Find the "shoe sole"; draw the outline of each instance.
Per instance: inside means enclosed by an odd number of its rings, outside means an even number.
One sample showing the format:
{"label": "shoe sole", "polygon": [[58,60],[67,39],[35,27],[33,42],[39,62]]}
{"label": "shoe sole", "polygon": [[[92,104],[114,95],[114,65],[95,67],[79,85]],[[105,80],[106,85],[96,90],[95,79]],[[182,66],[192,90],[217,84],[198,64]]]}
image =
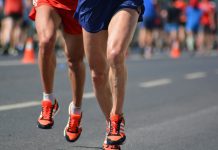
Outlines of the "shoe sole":
{"label": "shoe sole", "polygon": [[117,148],[109,149],[111,148],[106,148],[102,147],[102,150],[121,150],[121,147],[119,145]]}
{"label": "shoe sole", "polygon": [[109,139],[107,139],[107,144],[110,145],[121,145],[125,144],[126,138],[125,136],[124,138],[117,141],[113,141]]}
{"label": "shoe sole", "polygon": [[65,130],[66,130],[65,128],[64,133],[65,139],[69,142],[76,142],[79,138],[81,134],[79,134],[77,138],[73,140],[70,140],[68,136],[66,135]]}

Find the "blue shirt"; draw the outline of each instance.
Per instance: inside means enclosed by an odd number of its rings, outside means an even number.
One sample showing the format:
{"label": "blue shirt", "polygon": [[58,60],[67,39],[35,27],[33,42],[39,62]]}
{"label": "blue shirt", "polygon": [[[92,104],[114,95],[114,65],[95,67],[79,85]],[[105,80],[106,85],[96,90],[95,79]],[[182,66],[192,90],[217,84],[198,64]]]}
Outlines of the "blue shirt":
{"label": "blue shirt", "polygon": [[146,18],[150,18],[155,17],[156,14],[154,5],[153,0],[144,0],[144,4],[145,10],[143,16]]}
{"label": "blue shirt", "polygon": [[202,14],[203,14],[201,10],[198,8],[196,8],[189,6],[186,8],[186,16],[187,18],[186,25],[190,27],[191,25],[191,27],[195,26],[199,26]]}

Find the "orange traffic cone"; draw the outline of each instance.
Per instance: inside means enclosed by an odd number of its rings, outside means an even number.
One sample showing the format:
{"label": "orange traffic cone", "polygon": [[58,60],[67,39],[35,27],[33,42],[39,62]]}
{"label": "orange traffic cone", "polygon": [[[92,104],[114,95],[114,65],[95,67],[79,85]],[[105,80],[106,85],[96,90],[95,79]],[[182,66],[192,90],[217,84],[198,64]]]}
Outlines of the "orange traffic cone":
{"label": "orange traffic cone", "polygon": [[172,48],[170,52],[170,54],[171,58],[176,59],[180,57],[181,53],[179,46],[179,43],[176,41],[175,41],[172,46]]}
{"label": "orange traffic cone", "polygon": [[176,59],[180,57],[181,53],[179,49],[178,48],[174,48],[170,51],[170,54],[171,58],[172,58]]}
{"label": "orange traffic cone", "polygon": [[32,38],[28,38],[26,44],[24,54],[22,61],[22,63],[27,64],[31,64],[35,63],[35,57],[33,45],[33,39]]}

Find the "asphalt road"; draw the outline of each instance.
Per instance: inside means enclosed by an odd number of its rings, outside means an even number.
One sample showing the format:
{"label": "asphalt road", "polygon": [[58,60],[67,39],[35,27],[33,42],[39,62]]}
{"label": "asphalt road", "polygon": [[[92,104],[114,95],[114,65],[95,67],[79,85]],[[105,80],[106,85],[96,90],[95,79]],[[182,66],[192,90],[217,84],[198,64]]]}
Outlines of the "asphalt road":
{"label": "asphalt road", "polygon": [[[177,60],[166,58],[147,61],[139,59],[134,60],[130,59],[127,61],[129,73],[125,104],[125,108],[127,139],[126,144],[122,146],[122,150],[218,150],[218,56],[194,58],[184,57]],[[41,130],[36,127],[36,123],[40,110],[41,89],[39,75],[37,65],[23,65],[14,60],[0,59],[0,150],[89,150],[100,149],[104,138],[105,121],[93,95],[90,79],[90,74],[87,68],[87,75],[83,106],[83,118],[82,122],[83,128],[83,132],[77,143],[68,143],[63,136],[63,130],[66,124],[68,116],[67,111],[68,106],[71,100],[70,86],[68,80],[66,63],[59,63],[57,67],[55,81],[55,95],[59,99],[61,110],[55,119],[55,126],[50,130]]]}

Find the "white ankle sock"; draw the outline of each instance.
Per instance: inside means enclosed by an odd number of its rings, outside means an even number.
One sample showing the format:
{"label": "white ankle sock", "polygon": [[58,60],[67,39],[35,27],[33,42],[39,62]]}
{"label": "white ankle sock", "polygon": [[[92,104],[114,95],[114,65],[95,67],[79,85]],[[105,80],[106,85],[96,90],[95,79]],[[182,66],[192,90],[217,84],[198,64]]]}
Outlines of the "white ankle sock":
{"label": "white ankle sock", "polygon": [[48,94],[44,92],[43,93],[43,100],[46,101],[52,101],[53,104],[55,100],[54,94],[52,93]]}
{"label": "white ankle sock", "polygon": [[82,107],[75,107],[74,103],[72,103],[71,106],[71,113],[74,114],[80,115],[82,113],[81,108]]}

